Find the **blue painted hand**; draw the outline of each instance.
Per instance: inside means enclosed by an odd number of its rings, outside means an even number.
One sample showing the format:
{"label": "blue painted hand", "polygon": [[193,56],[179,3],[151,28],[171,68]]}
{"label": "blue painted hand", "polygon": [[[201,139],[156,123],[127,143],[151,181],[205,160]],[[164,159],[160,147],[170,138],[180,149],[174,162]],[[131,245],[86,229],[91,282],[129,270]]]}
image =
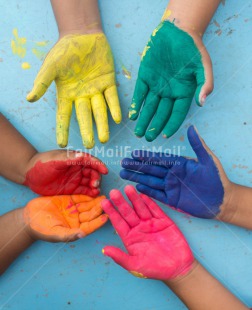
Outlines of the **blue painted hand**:
{"label": "blue painted hand", "polygon": [[133,159],[125,158],[122,162],[123,169],[120,173],[121,178],[129,180],[138,183],[136,187],[139,191],[177,209],[197,217],[204,218],[214,218],[220,213],[224,200],[224,194],[231,183],[228,179],[218,159],[205,144],[201,139],[192,125],[188,130],[188,139],[193,149],[197,156],[197,160],[175,155],[160,153],[154,153],[146,151],[134,151],[132,155]]}

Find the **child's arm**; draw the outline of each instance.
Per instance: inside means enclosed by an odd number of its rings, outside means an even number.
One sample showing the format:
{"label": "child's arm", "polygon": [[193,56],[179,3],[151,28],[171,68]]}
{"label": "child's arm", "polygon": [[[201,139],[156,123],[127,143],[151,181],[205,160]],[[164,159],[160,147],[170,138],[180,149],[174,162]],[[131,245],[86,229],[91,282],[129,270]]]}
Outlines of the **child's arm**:
{"label": "child's arm", "polygon": [[197,261],[196,267],[187,275],[183,278],[173,281],[163,281],[181,300],[189,309],[196,310],[210,310],[214,309],[233,310],[242,310],[249,309],[229,291],[215,278],[199,263]]}
{"label": "child's arm", "polygon": [[194,96],[198,105],[203,106],[207,96],[213,91],[213,76],[211,59],[203,43],[202,38],[206,28],[219,4],[220,0],[207,1],[195,0],[171,0],[163,16],[162,21],[159,25],[153,32],[143,52],[133,97],[129,112],[129,119],[138,121],[135,128],[135,135],[139,137],[145,136],[147,141],[153,141],[161,132],[164,138],[169,138],[177,131],[183,122],[187,114]]}
{"label": "child's arm", "polygon": [[59,40],[48,54],[34,82],[33,90],[27,95],[27,100],[31,102],[39,100],[47,90],[51,83],[55,80],[57,91],[56,134],[57,142],[60,147],[65,147],[68,143],[68,135],[73,103],[74,103],[78,122],[83,143],[86,148],[91,148],[95,145],[93,127],[93,117],[96,123],[99,140],[103,143],[109,141],[109,131],[107,105],[113,119],[117,124],[121,122],[121,113],[116,85],[113,57],[110,46],[102,29],[97,0],[51,0],[59,31]]}
{"label": "child's arm", "polygon": [[132,153],[133,159],[125,158],[122,162],[123,169],[120,174],[122,178],[138,183],[137,188],[139,191],[175,208],[179,210],[200,218],[213,218],[239,226],[250,229],[252,229],[252,188],[245,187],[234,183],[229,180],[219,160],[200,137],[194,127],[190,126],[188,130],[188,138],[192,148],[197,156],[197,159],[192,159],[185,157],[171,154],[159,153],[137,150]]}
{"label": "child's arm", "polygon": [[31,201],[23,208],[16,209],[1,216],[0,219],[0,274],[2,274],[15,259],[36,240],[42,240],[50,242],[67,242],[74,241],[87,235],[93,232],[105,224],[107,220],[107,216],[102,214],[101,201],[106,197],[102,196],[94,199],[90,197],[82,195],[73,195],[71,196],[64,196],[44,197],[36,198]]}
{"label": "child's arm", "polygon": [[0,112],[0,143],[1,147],[0,160],[0,175],[14,182],[28,186],[35,192],[41,195],[55,195],[78,194],[85,194],[94,197],[98,195],[100,191],[101,174],[107,174],[108,171],[105,165],[98,159],[86,153],[78,153],[71,151],[56,150],[42,153],[40,153],[18,132],[4,116]]}
{"label": "child's arm", "polygon": [[220,309],[227,310],[244,310],[249,309],[233,295],[220,283],[213,277],[195,260],[188,244],[186,240],[174,222],[161,210],[156,203],[148,197],[142,194],[138,195],[133,186],[126,186],[125,192],[132,204],[133,208],[123,197],[119,190],[114,190],[110,192],[110,200],[102,200],[102,208],[108,215],[116,231],[121,238],[128,253],[123,252],[121,249],[110,246],[106,246],[103,250],[104,255],[111,257],[117,263],[134,275],[141,278],[148,278],[161,280],[173,290],[182,301],[186,304],[189,309],[196,310]]}

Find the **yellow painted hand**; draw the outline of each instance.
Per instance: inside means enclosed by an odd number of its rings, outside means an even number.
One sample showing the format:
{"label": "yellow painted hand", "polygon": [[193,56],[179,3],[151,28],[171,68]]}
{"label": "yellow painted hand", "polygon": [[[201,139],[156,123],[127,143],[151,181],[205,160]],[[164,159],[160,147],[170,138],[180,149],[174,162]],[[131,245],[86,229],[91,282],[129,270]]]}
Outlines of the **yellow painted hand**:
{"label": "yellow painted hand", "polygon": [[105,35],[102,32],[97,34],[77,35],[68,35],[62,38],[52,49],[47,56],[35,80],[33,89],[27,96],[27,100],[31,102],[36,101],[42,97],[54,79],[57,89],[57,130],[56,128],[57,142],[60,147],[65,147],[68,142],[68,134],[73,102],[74,103],[83,143],[87,148],[91,148],[95,145],[92,120],[92,113],[97,126],[99,140],[103,143],[109,141],[109,132],[107,110],[107,104],[109,108],[113,119],[117,123],[121,123],[121,113],[116,86],[113,58],[110,47]]}

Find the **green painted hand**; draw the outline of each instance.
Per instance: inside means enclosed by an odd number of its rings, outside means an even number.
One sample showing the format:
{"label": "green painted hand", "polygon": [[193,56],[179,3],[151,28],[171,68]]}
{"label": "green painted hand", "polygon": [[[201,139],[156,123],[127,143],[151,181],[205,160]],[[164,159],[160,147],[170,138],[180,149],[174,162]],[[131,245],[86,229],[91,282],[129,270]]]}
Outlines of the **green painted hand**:
{"label": "green painted hand", "polygon": [[207,95],[213,90],[213,81],[211,60],[204,46],[200,37],[192,36],[177,27],[172,23],[168,21],[163,21],[153,32],[149,41],[144,50],[129,114],[130,120],[138,120],[135,130],[136,136],[141,137],[145,135],[147,141],[153,141],[163,131],[163,137],[168,138],[174,134],[179,128],[183,122],[189,110],[194,94],[198,105],[202,107]]}

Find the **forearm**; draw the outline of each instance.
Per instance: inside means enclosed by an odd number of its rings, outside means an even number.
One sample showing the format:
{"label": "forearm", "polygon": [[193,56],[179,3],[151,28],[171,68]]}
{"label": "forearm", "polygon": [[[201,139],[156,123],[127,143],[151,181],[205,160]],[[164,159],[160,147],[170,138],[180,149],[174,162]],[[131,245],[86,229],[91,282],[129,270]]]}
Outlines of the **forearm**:
{"label": "forearm", "polygon": [[0,143],[1,147],[0,158],[0,175],[14,182],[21,184],[25,181],[26,168],[29,161],[37,152],[35,148],[18,132],[4,116],[0,112]]}
{"label": "forearm", "polygon": [[221,212],[218,219],[224,222],[227,222],[231,224],[249,229],[252,229],[252,188],[247,187],[239,185],[232,183],[233,188],[230,199],[226,204],[221,207]]}
{"label": "forearm", "polygon": [[102,32],[102,28],[99,10],[98,4],[98,0],[51,0],[51,2],[58,27],[59,32],[59,36],[62,37],[65,35],[75,33],[80,33],[86,34],[91,33]]}
{"label": "forearm", "polygon": [[219,4],[220,4],[221,0],[201,1],[203,0],[170,0],[170,1],[164,14],[163,20],[168,20],[175,23],[175,25],[184,30],[190,32],[194,33],[200,36],[204,36],[203,35]]}
{"label": "forearm", "polygon": [[219,282],[201,265],[197,263],[196,267],[185,277],[180,280],[172,282],[170,281],[166,281],[164,282],[184,303],[189,309],[194,310],[211,310],[215,309],[230,310],[242,310],[249,309],[240,301]]}
{"label": "forearm", "polygon": [[0,274],[2,274],[17,257],[35,241],[26,233],[25,226],[22,221],[22,216],[23,208],[20,208],[5,214],[0,217]]}

